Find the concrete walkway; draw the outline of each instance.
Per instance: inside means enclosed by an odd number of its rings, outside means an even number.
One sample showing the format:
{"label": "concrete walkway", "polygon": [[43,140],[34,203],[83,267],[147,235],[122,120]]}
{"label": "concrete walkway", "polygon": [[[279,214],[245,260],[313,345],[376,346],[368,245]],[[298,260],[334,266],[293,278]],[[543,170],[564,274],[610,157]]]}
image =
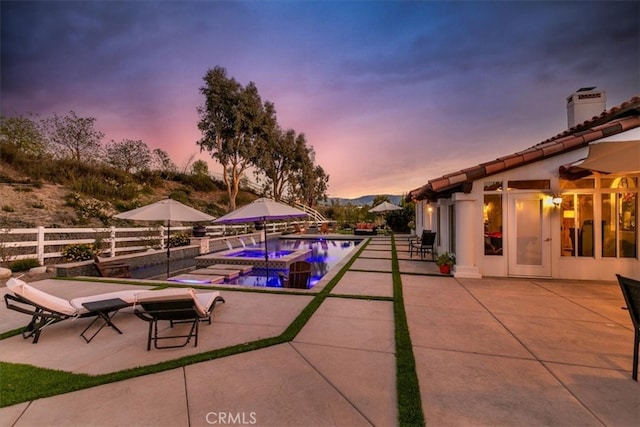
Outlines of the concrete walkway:
{"label": "concrete walkway", "polygon": [[[631,380],[633,332],[617,282],[576,282],[515,279],[458,279],[438,275],[436,264],[409,257],[404,236],[396,239],[405,306],[415,357],[424,413],[428,426],[597,426],[636,426],[640,424],[640,384]],[[282,344],[0,409],[0,426],[189,426],[226,425],[322,426],[397,425],[397,413],[391,239],[383,236],[373,239],[292,342]],[[212,325],[202,325],[198,347],[146,351],[146,323],[123,311],[113,319],[124,335],[105,329],[88,345],[78,336],[89,319],[62,322],[46,329],[36,345],[18,336],[1,341],[0,360],[94,375],[147,365],[280,335],[321,289],[323,285],[301,294],[239,292],[232,287],[221,291],[227,303],[216,307]],[[122,286],[46,280],[33,285],[65,298],[111,290]],[[26,324],[26,316],[0,308],[0,332]],[[355,298],[369,295],[378,299]]]}

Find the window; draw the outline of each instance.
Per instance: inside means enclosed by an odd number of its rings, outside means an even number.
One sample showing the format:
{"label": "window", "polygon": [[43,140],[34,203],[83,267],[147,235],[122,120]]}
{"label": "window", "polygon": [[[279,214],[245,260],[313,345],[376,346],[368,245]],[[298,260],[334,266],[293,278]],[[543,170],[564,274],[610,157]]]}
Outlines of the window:
{"label": "window", "polygon": [[593,222],[594,214],[592,194],[564,194],[561,213],[562,217],[561,230],[561,252],[562,256],[569,256],[590,257],[594,257],[594,235]]}
{"label": "window", "polygon": [[484,197],[483,213],[484,225],[484,255],[502,255],[503,251],[502,238],[502,220],[502,194],[485,194]]}
{"label": "window", "polygon": [[604,257],[636,258],[637,254],[637,202],[638,198],[636,192],[611,192],[613,193],[603,194],[602,201],[602,232],[603,238],[602,255]]}

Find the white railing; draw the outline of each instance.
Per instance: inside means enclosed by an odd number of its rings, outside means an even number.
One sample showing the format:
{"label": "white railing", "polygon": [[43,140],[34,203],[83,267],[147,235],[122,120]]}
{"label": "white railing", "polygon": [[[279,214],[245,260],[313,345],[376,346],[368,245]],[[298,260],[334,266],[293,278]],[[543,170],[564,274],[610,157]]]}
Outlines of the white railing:
{"label": "white railing", "polygon": [[[41,265],[45,265],[47,259],[58,258],[62,257],[61,251],[67,246],[73,244],[91,244],[97,241],[101,241],[103,253],[107,256],[113,257],[119,254],[145,251],[152,247],[166,248],[167,232],[167,227],[142,227],[120,228],[115,227],[97,228],[47,228],[43,227],[31,228],[0,229],[0,262],[7,262],[23,259],[37,259]],[[206,226],[207,237],[212,238],[246,234],[254,232],[252,225],[240,224],[236,225],[224,225]],[[292,227],[291,223],[279,222],[267,223],[267,232],[271,233],[282,232]],[[191,226],[177,226],[170,229],[172,237],[178,233],[192,230]]]}

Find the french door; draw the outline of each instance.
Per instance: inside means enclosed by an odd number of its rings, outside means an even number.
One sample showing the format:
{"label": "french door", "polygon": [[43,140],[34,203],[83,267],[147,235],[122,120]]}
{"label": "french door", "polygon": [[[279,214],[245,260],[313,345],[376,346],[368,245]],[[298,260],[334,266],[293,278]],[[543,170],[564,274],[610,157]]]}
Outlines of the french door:
{"label": "french door", "polygon": [[551,243],[549,209],[544,209],[543,198],[538,194],[529,194],[525,193],[519,194],[509,193],[508,198],[509,231],[508,236],[509,247],[508,254],[508,269],[511,276],[551,277]]}

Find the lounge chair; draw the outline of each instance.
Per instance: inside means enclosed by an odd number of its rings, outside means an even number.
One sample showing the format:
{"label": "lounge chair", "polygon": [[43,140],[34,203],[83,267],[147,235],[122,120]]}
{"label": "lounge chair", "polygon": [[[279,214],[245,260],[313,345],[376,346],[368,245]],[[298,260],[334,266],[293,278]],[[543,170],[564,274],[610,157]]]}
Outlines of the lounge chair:
{"label": "lounge chair", "polygon": [[299,261],[291,264],[289,268],[289,274],[279,273],[280,280],[283,287],[288,288],[307,289],[308,287],[311,275],[311,264],[305,261]]}
{"label": "lounge chair", "polygon": [[118,298],[129,305],[133,305],[137,294],[140,290],[129,290],[106,293],[77,298],[68,301],[40,290],[16,278],[7,280],[7,287],[13,294],[7,293],[4,297],[7,308],[16,311],[32,316],[31,321],[23,330],[22,335],[24,339],[33,337],[33,344],[37,343],[42,330],[53,323],[67,319],[100,316],[100,311],[89,311],[83,304]]}
{"label": "lounge chair", "polygon": [[[147,346],[147,351],[151,350],[151,341],[156,349],[185,347],[194,337],[194,347],[197,347],[200,320],[211,323],[211,315],[215,307],[216,302],[225,302],[218,292],[196,293],[194,289],[184,288],[170,288],[157,291],[146,291],[138,294],[135,313],[139,318],[149,323]],[[179,334],[159,336],[157,324],[161,321],[169,321],[171,329],[177,323],[192,323],[188,334]],[[179,338],[186,338],[182,344],[159,346],[158,341],[163,340],[173,340]]]}
{"label": "lounge chair", "polygon": [[626,303],[626,308],[629,312],[632,322],[634,330],[634,346],[632,373],[632,379],[637,381],[639,356],[640,338],[640,281],[629,278],[616,274],[620,286]]}

